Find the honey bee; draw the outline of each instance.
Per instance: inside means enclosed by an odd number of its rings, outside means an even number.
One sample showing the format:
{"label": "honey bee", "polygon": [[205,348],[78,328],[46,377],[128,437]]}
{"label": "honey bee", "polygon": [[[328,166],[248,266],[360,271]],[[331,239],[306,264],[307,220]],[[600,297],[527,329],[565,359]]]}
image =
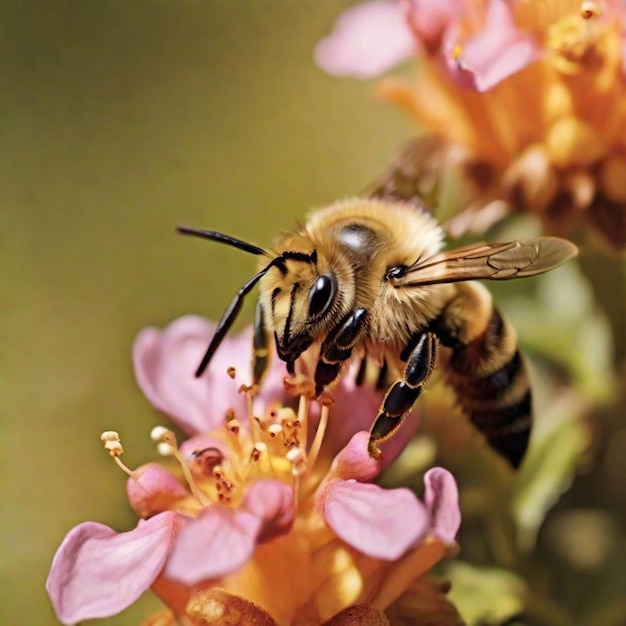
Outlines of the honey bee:
{"label": "honey bee", "polygon": [[516,468],[520,465],[528,444],[532,421],[531,395],[525,361],[518,348],[515,329],[495,308],[488,290],[474,279],[505,280],[536,275],[557,267],[577,254],[577,246],[561,238],[541,237],[525,243],[477,244],[442,253],[444,233],[434,216],[411,203],[367,198],[343,200],[311,213],[306,224],[296,232],[281,234],[267,250],[222,233],[180,226],[180,233],[203,237],[270,259],[237,293],[221,319],[195,376],[201,376],[240,310],[245,297],[258,282],[259,290],[254,329],[254,380],[259,381],[268,363],[268,346],[272,334],[278,356],[293,374],[295,361],[309,348],[319,351],[314,376],[316,396],[331,388],[351,358],[373,356],[396,378],[387,390],[370,431],[369,453],[376,458],[381,454],[377,445],[393,435],[418,398],[436,364],[443,369],[448,383],[454,388],[461,407],[491,446]]}

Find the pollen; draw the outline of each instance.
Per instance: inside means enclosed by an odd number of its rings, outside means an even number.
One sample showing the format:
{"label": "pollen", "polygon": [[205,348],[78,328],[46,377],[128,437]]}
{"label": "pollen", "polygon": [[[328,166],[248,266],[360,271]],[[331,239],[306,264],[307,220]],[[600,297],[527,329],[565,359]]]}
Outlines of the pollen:
{"label": "pollen", "polygon": [[186,481],[192,493],[203,507],[211,502],[202,491],[196,482],[193,476],[188,463],[179,450],[175,435],[172,431],[162,426],[157,426],[151,430],[150,437],[157,444],[157,448],[160,454],[164,456],[173,456],[178,462],[181,468]]}
{"label": "pollen", "polygon": [[106,431],[101,434],[101,440],[104,444],[105,449],[109,452],[110,456],[114,457],[118,457],[122,455],[124,451],[120,439],[119,434],[115,431]]}
{"label": "pollen", "polygon": [[587,20],[600,17],[601,15],[601,11],[598,5],[594,2],[586,1],[581,4],[581,15],[583,19]]}
{"label": "pollen", "polygon": [[275,423],[271,423],[268,427],[267,431],[270,437],[274,438],[282,434],[283,433],[283,429],[282,425]]}
{"label": "pollen", "polygon": [[307,466],[305,455],[301,449],[294,447],[289,450],[286,455],[286,459],[292,464],[292,475],[295,477],[301,476],[306,472]]}
{"label": "pollen", "polygon": [[235,379],[237,374],[236,369],[234,366],[232,366],[227,369],[227,373],[228,375],[231,379]]}
{"label": "pollen", "polygon": [[119,433],[115,431],[106,431],[102,433],[100,438],[103,443],[105,448],[118,466],[129,476],[133,477],[134,475],[133,471],[124,464],[119,457],[124,453],[120,438]]}

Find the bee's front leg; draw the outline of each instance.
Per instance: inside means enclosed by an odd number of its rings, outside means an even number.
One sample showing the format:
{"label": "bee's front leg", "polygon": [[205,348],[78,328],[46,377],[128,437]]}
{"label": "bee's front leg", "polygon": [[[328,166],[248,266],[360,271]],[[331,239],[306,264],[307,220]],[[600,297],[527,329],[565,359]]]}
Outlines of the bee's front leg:
{"label": "bee's front leg", "polygon": [[403,417],[416,401],[428,379],[435,365],[438,341],[436,335],[430,331],[422,334],[409,354],[402,379],[395,382],[386,394],[382,402],[378,415],[371,428],[368,450],[372,457],[379,458],[380,454],[378,444],[390,438],[401,425]]}
{"label": "bee's front leg", "polygon": [[318,397],[325,388],[336,379],[343,365],[351,356],[353,348],[365,330],[367,323],[368,313],[366,309],[361,307],[357,309],[346,318],[325,337],[320,350],[320,357],[316,367],[314,378],[315,382],[315,393]]}

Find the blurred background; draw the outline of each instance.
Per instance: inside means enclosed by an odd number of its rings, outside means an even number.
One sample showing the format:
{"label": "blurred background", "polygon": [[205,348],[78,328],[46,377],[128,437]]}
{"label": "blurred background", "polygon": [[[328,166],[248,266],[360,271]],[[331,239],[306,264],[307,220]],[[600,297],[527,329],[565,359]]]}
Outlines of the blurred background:
{"label": "blurred background", "polygon": [[[311,50],[349,2],[277,0],[124,0],[50,2],[5,0],[0,8],[0,51],[2,219],[2,315],[3,537],[1,623],[11,625],[56,623],[43,586],[51,559],[67,530],[84,520],[96,520],[123,531],[136,525],[125,498],[124,478],[105,453],[98,437],[103,430],[119,430],[126,452],[124,459],[131,467],[156,458],[148,431],[161,420],[136,387],[130,361],[132,338],[146,325],[162,326],[183,313],[219,316],[233,293],[253,271],[255,262],[235,250],[175,236],[174,225],[180,223],[221,230],[262,245],[303,218],[309,209],[361,191],[386,168],[399,145],[415,131],[409,119],[373,96],[372,84],[333,80],[313,66]],[[614,399],[597,414],[599,461],[589,460],[586,473],[558,507],[600,516],[601,536],[609,538],[611,566],[598,571],[578,570],[550,543],[550,532],[559,534],[558,515],[538,553],[540,569],[552,571],[559,600],[576,615],[581,593],[605,593],[610,611],[626,588],[624,573],[626,504],[622,486],[626,440],[621,409]],[[614,280],[624,280],[623,259],[616,273],[604,258],[587,260],[605,292],[612,294],[612,319],[623,319],[626,310]],[[106,625],[135,624],[161,605],[149,595]],[[595,362],[592,339],[581,358]],[[623,359],[625,335],[616,340]],[[243,320],[252,320],[250,301]],[[585,298],[595,297],[588,284]]]}

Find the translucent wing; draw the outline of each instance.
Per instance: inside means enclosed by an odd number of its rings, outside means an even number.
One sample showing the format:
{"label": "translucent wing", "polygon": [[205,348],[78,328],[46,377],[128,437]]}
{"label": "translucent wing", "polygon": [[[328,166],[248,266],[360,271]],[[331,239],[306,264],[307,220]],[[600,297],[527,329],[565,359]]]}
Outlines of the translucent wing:
{"label": "translucent wing", "polygon": [[554,269],[577,255],[578,249],[574,244],[564,239],[552,237],[542,237],[524,243],[517,241],[501,244],[487,244],[481,243],[442,253],[424,260],[420,260],[400,273],[398,277],[392,279],[395,287],[406,287],[480,279],[503,280],[533,276]]}

